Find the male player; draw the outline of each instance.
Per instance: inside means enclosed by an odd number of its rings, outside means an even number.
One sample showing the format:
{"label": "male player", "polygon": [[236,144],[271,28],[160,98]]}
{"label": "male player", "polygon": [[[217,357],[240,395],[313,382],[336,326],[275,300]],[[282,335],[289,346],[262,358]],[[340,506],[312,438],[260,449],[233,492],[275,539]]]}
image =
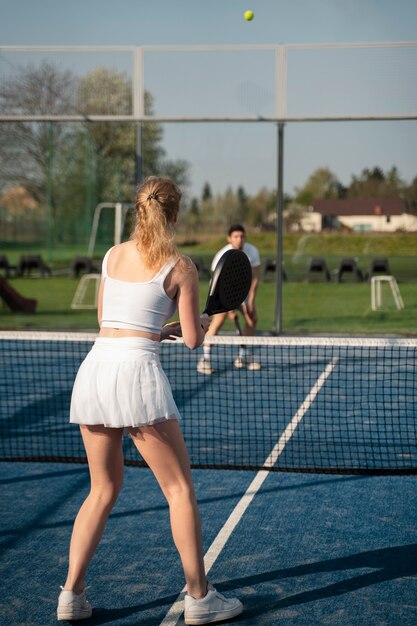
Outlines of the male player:
{"label": "male player", "polygon": [[[231,225],[228,231],[228,244],[221,249],[214,257],[211,267],[211,271],[213,271],[222,255],[228,250],[233,249],[243,250],[248,257],[252,268],[252,281],[249,293],[247,298],[240,308],[245,320],[245,324],[242,335],[247,336],[254,336],[256,331],[257,315],[255,304],[256,293],[259,281],[260,261],[260,257],[258,249],[253,245],[245,241],[246,233],[244,227],[239,224]],[[253,371],[261,369],[261,364],[254,360],[248,347],[241,347],[239,354],[234,362],[234,366],[239,369],[244,368]],[[213,336],[218,334],[228,315],[232,321],[236,323],[237,314],[235,310],[228,313],[221,313],[214,315],[206,336]],[[211,353],[211,347],[209,343],[204,343],[203,348],[203,356],[198,363],[197,367],[197,371],[202,374],[211,375],[214,371],[212,366],[210,357]]]}

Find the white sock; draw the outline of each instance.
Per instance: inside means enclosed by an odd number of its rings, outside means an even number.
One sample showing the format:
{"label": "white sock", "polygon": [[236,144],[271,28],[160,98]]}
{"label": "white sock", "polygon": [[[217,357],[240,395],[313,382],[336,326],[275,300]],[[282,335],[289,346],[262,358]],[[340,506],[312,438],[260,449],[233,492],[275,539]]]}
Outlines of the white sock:
{"label": "white sock", "polygon": [[204,360],[210,361],[211,346],[208,344],[204,344],[203,347],[203,356]]}

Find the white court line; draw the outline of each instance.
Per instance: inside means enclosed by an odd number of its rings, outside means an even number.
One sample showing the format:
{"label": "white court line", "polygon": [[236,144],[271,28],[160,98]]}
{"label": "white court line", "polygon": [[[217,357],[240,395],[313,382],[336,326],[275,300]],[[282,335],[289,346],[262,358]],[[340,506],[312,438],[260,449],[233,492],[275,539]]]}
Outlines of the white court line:
{"label": "white court line", "polygon": [[[255,477],[221,529],[208,550],[204,558],[205,568],[207,574],[217,559],[232,533],[256,494],[259,490],[269,473],[268,469],[273,466],[291,438],[301,420],[309,409],[322,386],[335,367],[338,358],[332,360],[321,374],[281,436],[279,440],[263,463],[264,469],[258,471]],[[159,626],[175,626],[183,611],[183,599],[187,587],[185,586]]]}

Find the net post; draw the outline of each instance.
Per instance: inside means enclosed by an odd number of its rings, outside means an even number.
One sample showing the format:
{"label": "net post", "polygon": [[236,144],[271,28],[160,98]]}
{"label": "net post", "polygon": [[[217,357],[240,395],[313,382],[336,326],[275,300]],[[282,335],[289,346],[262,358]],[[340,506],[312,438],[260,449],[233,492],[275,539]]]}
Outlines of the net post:
{"label": "net post", "polygon": [[276,48],[276,77],[277,91],[276,112],[278,120],[278,149],[277,172],[276,226],[276,295],[275,318],[275,325],[274,330],[277,335],[281,334],[283,329],[282,316],[282,277],[283,255],[283,215],[284,203],[283,180],[284,129],[284,125],[283,121],[286,116],[287,73],[287,47],[279,44]]}
{"label": "net post", "polygon": [[283,214],[284,204],[283,181],[284,125],[281,121],[278,125],[278,162],[277,185],[276,218],[276,295],[275,318],[275,326],[274,330],[277,335],[281,334],[283,329],[282,318],[282,284],[283,280],[282,276],[283,254]]}

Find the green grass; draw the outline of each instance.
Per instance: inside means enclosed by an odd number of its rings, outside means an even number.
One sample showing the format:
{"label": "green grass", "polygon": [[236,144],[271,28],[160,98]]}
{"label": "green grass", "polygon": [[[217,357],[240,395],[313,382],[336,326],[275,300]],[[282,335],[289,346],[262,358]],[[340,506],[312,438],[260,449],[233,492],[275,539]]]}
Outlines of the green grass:
{"label": "green grass", "polygon": [[[360,257],[383,256],[417,256],[417,233],[372,234],[366,233],[284,233],[283,238],[283,254],[288,257],[309,256],[353,256]],[[44,244],[0,242],[3,254],[7,254],[11,263],[16,263],[22,254],[41,254],[47,262],[60,265],[64,262],[69,263],[77,255],[85,256],[87,252],[87,244],[54,246],[51,253]],[[200,255],[212,257],[225,243],[226,235],[222,234],[208,238],[201,236],[195,238],[195,242],[191,245],[185,236],[178,234],[178,241],[182,251],[190,255]],[[250,232],[247,237],[249,241],[258,247],[262,256],[276,256],[276,235],[272,232]],[[101,257],[111,244],[96,245],[95,256]]]}
{"label": "green grass", "polygon": [[[284,263],[290,281],[283,286],[283,329],[287,333],[374,334],[394,334],[417,335],[417,235],[397,233],[391,235],[369,234],[284,234]],[[24,295],[39,299],[38,312],[34,315],[14,314],[0,301],[0,329],[97,330],[96,312],[87,310],[71,310],[70,305],[79,280],[58,276],[48,279],[12,279],[11,284]],[[405,307],[403,311],[396,310],[390,293],[383,291],[384,310],[375,312],[370,309],[370,285],[366,283],[353,283],[347,274],[343,284],[315,282],[305,283],[310,256],[321,256],[325,258],[332,276],[336,273],[341,257],[354,256],[365,274],[369,269],[371,260],[375,255],[388,257],[391,272],[398,280]],[[258,293],[259,331],[270,332],[275,326],[275,273],[268,273],[266,280],[261,282]],[[183,252],[195,257],[203,257],[208,268],[216,251],[225,244],[225,235],[219,236],[180,247]],[[53,250],[51,266],[55,269],[69,268],[72,260],[76,254],[86,255],[84,246],[63,246]],[[275,234],[250,232],[247,239],[260,248],[262,258],[275,257]],[[4,251],[11,262],[16,263],[20,255],[26,252],[40,254],[47,260],[48,250],[40,247],[25,250],[24,244],[14,246],[10,243]],[[203,306],[208,282],[201,282],[201,306]],[[104,254],[105,248],[97,249],[97,256]],[[233,331],[228,321],[223,329]]]}
{"label": "green grass", "polygon": [[[417,335],[417,284],[405,283],[399,285],[406,308],[400,312],[396,309],[387,286],[383,290],[383,309],[376,312],[371,310],[370,287],[368,283],[290,283],[283,284],[283,331],[288,334],[306,334],[310,333],[375,335],[382,334]],[[23,295],[39,300],[37,314],[30,315],[10,312],[6,305],[0,305],[0,329],[53,330],[85,330],[96,331],[98,327],[97,323],[96,312],[92,310],[71,310],[70,305],[78,283],[78,279],[62,278],[32,278],[10,280],[11,285]],[[258,290],[257,305],[259,317],[258,332],[269,332],[275,327],[275,286],[273,282],[262,282]],[[202,281],[200,293],[202,308],[204,303],[208,285],[207,281]],[[224,327],[224,331],[233,331],[232,326],[228,320]]]}
{"label": "green grass", "polygon": [[[290,281],[304,281],[311,256],[324,257],[331,273],[335,274],[343,257],[354,257],[365,276],[369,271],[373,257],[388,257],[390,271],[400,282],[417,282],[417,235],[397,233],[391,235],[335,234],[285,234],[283,239],[284,259],[284,265]],[[218,237],[195,245],[182,247],[183,252],[193,257],[201,257],[208,268],[214,255],[225,243],[225,237]],[[276,257],[276,239],[274,233],[249,233],[248,240],[259,248],[263,260]]]}
{"label": "green grass", "polygon": [[[306,255],[321,256],[331,255],[340,256],[417,256],[417,233],[372,234],[334,233],[286,233],[283,237],[283,255],[292,256]],[[263,256],[276,256],[276,238],[275,233],[268,232],[264,233],[249,232],[246,239],[257,246]],[[181,247],[185,253],[192,255],[204,254],[212,255],[225,244],[225,236],[219,236],[196,244]]]}
{"label": "green grass", "polygon": [[52,255],[45,245],[30,245],[24,246],[21,244],[18,246],[12,246],[11,244],[8,246],[1,245],[3,255],[5,254],[11,264],[17,264],[21,255],[29,254],[30,255],[41,255],[45,261],[53,267],[55,266],[60,267],[64,264],[70,265],[75,256],[87,256],[87,245],[74,245],[62,246],[52,249]]}
{"label": "green grass", "polygon": [[285,332],[297,333],[360,334],[367,335],[386,334],[417,335],[417,284],[400,284],[400,290],[405,306],[404,310],[398,311],[394,303],[388,285],[384,285],[382,291],[382,298],[383,308],[378,311],[371,310],[370,284],[366,283],[358,284],[304,284],[290,283],[283,286],[283,324]]}
{"label": "green grass", "polygon": [[39,300],[36,314],[12,313],[4,303],[0,310],[0,329],[57,330],[97,330],[97,317],[95,311],[87,310],[71,310],[70,305],[79,281],[78,279],[64,278],[32,278],[28,279],[17,279],[9,280],[10,285],[24,296]]}

